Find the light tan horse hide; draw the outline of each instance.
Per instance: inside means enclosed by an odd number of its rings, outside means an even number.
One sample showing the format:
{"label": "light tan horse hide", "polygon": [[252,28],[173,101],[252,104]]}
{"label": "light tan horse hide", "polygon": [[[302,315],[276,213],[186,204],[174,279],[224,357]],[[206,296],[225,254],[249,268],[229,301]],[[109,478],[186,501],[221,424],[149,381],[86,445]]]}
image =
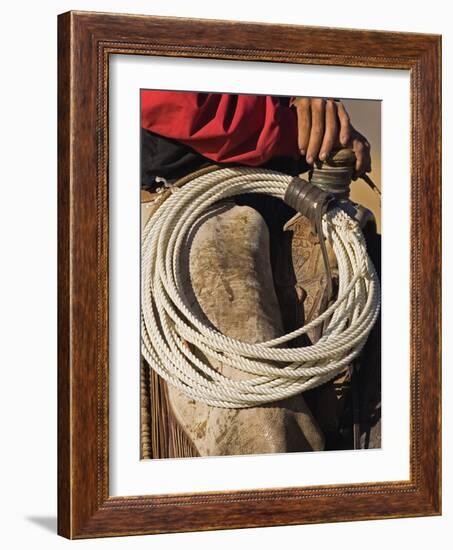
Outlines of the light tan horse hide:
{"label": "light tan horse hide", "polygon": [[[269,253],[269,232],[263,217],[254,208],[227,203],[222,209],[204,217],[198,224],[193,236],[188,258],[182,258],[181,265],[190,266],[186,287],[192,310],[201,318],[226,335],[245,342],[254,343],[268,340],[284,334],[279,304],[275,293]],[[209,406],[189,398],[175,388],[167,386],[170,407],[180,425],[187,434],[201,456],[234,455],[320,450],[324,447],[323,436],[302,395],[253,408],[243,409],[228,409]],[[214,366],[231,378],[250,376],[217,362]]]}

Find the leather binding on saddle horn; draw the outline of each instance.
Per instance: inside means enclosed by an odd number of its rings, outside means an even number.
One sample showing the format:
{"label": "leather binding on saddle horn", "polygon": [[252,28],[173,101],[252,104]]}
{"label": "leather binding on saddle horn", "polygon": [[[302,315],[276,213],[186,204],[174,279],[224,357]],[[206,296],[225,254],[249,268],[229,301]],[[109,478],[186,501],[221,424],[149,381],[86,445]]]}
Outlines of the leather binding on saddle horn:
{"label": "leather binding on saddle horn", "polygon": [[322,225],[322,219],[327,210],[337,201],[334,195],[323,190],[311,183],[298,177],[294,177],[289,184],[286,190],[284,198],[285,203],[293,208],[308,219],[312,224],[319,238],[323,261],[327,279],[327,285],[328,299],[332,299],[332,278]]}

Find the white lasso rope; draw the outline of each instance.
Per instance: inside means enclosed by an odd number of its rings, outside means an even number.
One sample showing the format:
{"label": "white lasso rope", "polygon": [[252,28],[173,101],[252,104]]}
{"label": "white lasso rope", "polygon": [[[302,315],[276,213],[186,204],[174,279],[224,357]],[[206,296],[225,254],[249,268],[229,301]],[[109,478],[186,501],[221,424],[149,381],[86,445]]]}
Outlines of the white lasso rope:
{"label": "white lasso rope", "polygon": [[[216,407],[237,408],[251,407],[289,397],[324,383],[334,377],[358,356],[377,318],[380,305],[380,292],[378,279],[373,265],[367,253],[363,235],[357,223],[338,207],[333,208],[323,217],[323,229],[332,246],[338,262],[339,280],[338,298],[324,313],[308,324],[288,334],[263,343],[250,344],[228,337],[206,325],[189,310],[180,263],[181,252],[187,245],[188,237],[198,219],[220,200],[246,193],[266,194],[282,199],[291,177],[274,171],[241,167],[222,169],[199,176],[172,193],[153,214],[144,228],[142,240],[142,353],[149,365],[168,382],[192,398]],[[191,349],[198,348],[205,356],[251,375],[245,379],[228,378],[210,364],[199,359]],[[287,348],[287,343],[324,322],[325,326],[322,337],[313,346]]]}

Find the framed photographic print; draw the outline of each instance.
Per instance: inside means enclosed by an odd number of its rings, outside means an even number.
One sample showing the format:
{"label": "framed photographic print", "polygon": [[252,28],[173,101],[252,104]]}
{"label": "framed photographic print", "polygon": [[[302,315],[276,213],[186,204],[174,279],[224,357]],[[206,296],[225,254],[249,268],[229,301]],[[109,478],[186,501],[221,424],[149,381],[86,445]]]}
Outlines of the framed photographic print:
{"label": "framed photographic print", "polygon": [[440,245],[440,37],[432,35],[77,12],[59,15],[59,183],[59,402],[58,531],[67,538],[77,538],[432,515],[441,514]]}

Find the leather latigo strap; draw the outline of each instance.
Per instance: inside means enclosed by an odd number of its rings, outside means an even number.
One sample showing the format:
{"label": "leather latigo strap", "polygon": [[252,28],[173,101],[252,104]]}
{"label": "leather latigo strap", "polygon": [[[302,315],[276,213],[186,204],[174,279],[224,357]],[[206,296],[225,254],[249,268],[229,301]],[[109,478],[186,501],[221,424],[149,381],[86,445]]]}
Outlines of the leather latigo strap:
{"label": "leather latigo strap", "polygon": [[285,192],[284,201],[290,206],[307,218],[312,223],[319,238],[324,266],[326,273],[328,298],[332,298],[332,276],[325,241],[322,225],[322,218],[328,209],[336,200],[334,195],[319,188],[315,185],[305,180],[298,177],[294,177],[289,184]]}

